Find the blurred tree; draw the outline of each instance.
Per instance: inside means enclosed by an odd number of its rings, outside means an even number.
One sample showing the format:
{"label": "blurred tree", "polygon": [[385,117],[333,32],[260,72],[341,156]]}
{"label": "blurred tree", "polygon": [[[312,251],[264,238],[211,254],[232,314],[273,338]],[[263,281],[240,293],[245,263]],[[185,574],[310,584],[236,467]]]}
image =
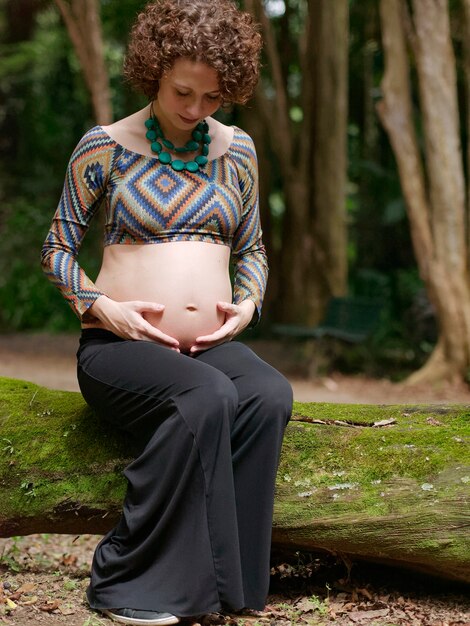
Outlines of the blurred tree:
{"label": "blurred tree", "polygon": [[[457,94],[456,63],[451,40],[448,0],[412,0],[409,6],[405,0],[381,0],[380,9],[386,67],[382,83],[383,97],[378,109],[382,122],[388,133],[397,160],[403,192],[406,200],[413,244],[421,276],[425,282],[429,297],[435,308],[439,323],[439,338],[431,356],[424,366],[409,378],[410,382],[432,381],[438,379],[464,377],[470,365],[470,292],[468,258],[468,241],[466,237],[465,182],[460,136],[459,112]],[[410,61],[407,39],[415,62],[419,91],[419,102],[424,139],[424,146],[419,144],[415,123],[410,80]]]}
{"label": "blurred tree", "polygon": [[285,12],[275,20],[267,12],[272,4],[261,0],[245,0],[245,6],[261,24],[265,43],[265,52],[270,72],[261,83],[256,95],[259,114],[265,126],[281,179],[285,208],[282,224],[282,246],[278,267],[279,285],[277,303],[277,317],[290,322],[316,323],[322,315],[327,300],[332,296],[343,295],[347,289],[347,235],[345,209],[347,114],[348,25],[349,0],[320,0],[310,3],[294,0],[284,2]]}
{"label": "blurred tree", "polygon": [[[397,377],[420,366],[436,342],[434,308],[426,297],[417,270],[406,209],[396,164],[388,137],[376,111],[384,68],[379,9],[377,0],[314,0],[238,0],[253,9],[263,25],[265,45],[260,93],[250,105],[219,114],[222,122],[238,124],[253,135],[259,155],[262,222],[271,271],[263,317],[265,325],[275,318],[314,322],[335,281],[325,269],[336,246],[332,238],[337,217],[324,227],[322,212],[329,212],[333,201],[325,189],[335,185],[339,210],[344,212],[337,231],[343,240],[348,225],[349,291],[357,295],[379,295],[387,301],[386,312],[374,345],[376,374],[389,375],[392,366]],[[53,330],[75,329],[77,322],[58,293],[44,278],[38,264],[38,254],[61,190],[66,163],[79,137],[97,121],[78,57],[56,3],[49,0],[0,0],[0,222],[2,254],[0,258],[0,327],[10,330],[38,328]],[[98,0],[104,45],[102,52],[108,72],[114,117],[121,118],[145,105],[146,101],[122,83],[121,69],[126,39],[131,25],[146,0]],[[449,0],[450,24],[455,50],[461,124],[459,130],[467,171],[470,163],[470,6],[470,0]],[[425,165],[424,180],[428,187],[429,168],[420,92],[412,53],[408,75],[414,132],[418,155]],[[92,278],[99,269],[101,233],[94,223],[80,254],[80,262]],[[349,79],[346,85],[336,80],[341,65],[330,46],[341,49],[343,64],[349,47]],[[334,152],[338,134],[348,146],[348,181],[345,186],[344,152],[335,161]],[[345,129],[345,118],[343,93],[347,87],[349,124]],[[415,12],[411,13],[408,29],[413,33]],[[340,4],[349,25],[339,19]],[[75,0],[62,0],[72,11],[72,7]]]}
{"label": "blurred tree", "polygon": [[[39,328],[51,330],[71,330],[77,328],[78,323],[56,289],[46,281],[39,264],[40,250],[60,195],[68,159],[79,138],[96,120],[87,86],[70,39],[56,6],[48,0],[0,0],[0,236],[2,253],[0,257],[0,331]],[[122,85],[121,68],[125,42],[122,32],[126,31],[145,0],[124,0],[119,3],[105,2],[102,6],[106,64],[109,72],[113,105],[117,115],[124,116],[142,105],[141,101]],[[84,243],[80,262],[91,277],[96,276],[100,264],[101,232],[93,225]]]}
{"label": "blurred tree", "polygon": [[108,73],[105,61],[99,0],[54,0],[61,14],[80,63],[86,84],[90,92],[96,121],[99,124],[106,125],[113,121],[112,107]]}
{"label": "blurred tree", "polygon": [[[36,15],[44,3],[40,0],[0,0],[0,11],[2,15],[1,32],[1,41],[4,46],[13,46],[19,42],[29,41],[33,36]],[[2,102],[0,122],[0,156],[16,157],[18,145],[18,129],[20,121],[14,112],[12,107],[5,106],[5,102],[10,93],[10,86],[3,80],[0,86],[0,101]]]}
{"label": "blurred tree", "polygon": [[462,0],[463,6],[463,30],[462,35],[464,64],[465,84],[466,118],[466,127],[467,149],[466,154],[467,176],[467,242],[468,262],[470,267],[470,0]]}

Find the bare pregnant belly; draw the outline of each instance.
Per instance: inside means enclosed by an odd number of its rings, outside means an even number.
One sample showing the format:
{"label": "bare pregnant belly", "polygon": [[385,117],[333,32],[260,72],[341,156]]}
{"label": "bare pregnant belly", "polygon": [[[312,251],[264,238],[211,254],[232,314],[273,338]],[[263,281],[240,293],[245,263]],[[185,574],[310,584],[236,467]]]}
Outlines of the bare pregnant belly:
{"label": "bare pregnant belly", "polygon": [[225,317],[217,308],[217,301],[231,302],[232,294],[229,272],[230,249],[226,246],[201,242],[173,242],[169,243],[130,246],[116,245],[105,248],[102,267],[95,284],[111,298],[118,301],[129,301],[136,300],[161,304],[166,307],[162,313],[145,313],[144,317],[153,325],[178,340],[182,351],[188,351],[197,337],[211,334],[223,325]]}

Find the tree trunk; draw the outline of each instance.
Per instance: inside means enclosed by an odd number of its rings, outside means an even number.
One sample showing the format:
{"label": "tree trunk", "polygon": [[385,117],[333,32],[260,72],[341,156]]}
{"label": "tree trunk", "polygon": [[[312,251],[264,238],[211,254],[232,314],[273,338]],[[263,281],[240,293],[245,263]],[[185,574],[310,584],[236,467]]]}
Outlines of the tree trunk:
{"label": "tree trunk", "polygon": [[311,166],[308,173],[311,183],[311,205],[313,209],[313,230],[325,257],[321,268],[328,288],[326,296],[341,296],[347,293],[347,238],[345,205],[346,201],[348,93],[348,54],[349,8],[348,0],[327,1],[312,3],[310,20],[316,31],[311,39],[314,44],[314,61],[309,65],[314,94],[313,113],[313,125],[311,137]]}
{"label": "tree trunk", "polygon": [[[422,369],[412,375],[408,381],[415,383],[446,378],[463,378],[470,363],[470,297],[466,239],[464,178],[460,143],[455,70],[455,61],[451,44],[447,4],[446,0],[413,0],[413,18],[407,15],[405,3],[400,0],[380,0],[381,19],[386,68],[382,84],[383,99],[377,108],[383,124],[389,135],[398,165],[403,192],[406,200],[414,249],[420,272],[438,316],[440,337],[434,354]],[[414,116],[409,76],[410,69],[405,37],[405,25],[408,25],[416,63],[425,142],[425,166],[423,165],[413,120]]]}
{"label": "tree trunk", "polygon": [[[295,403],[293,420],[287,430],[278,474],[273,533],[273,547],[339,553],[351,559],[362,559],[398,565],[456,580],[470,582],[470,541],[469,528],[470,464],[468,407],[368,406]],[[46,532],[75,533],[104,533],[114,525],[118,517],[126,484],[121,472],[130,461],[126,440],[101,424],[78,393],[54,391],[23,381],[0,378],[0,503],[0,537]]]}
{"label": "tree trunk", "polygon": [[298,58],[303,71],[301,106],[303,117],[302,122],[293,122],[290,117],[291,107],[300,103],[292,99],[287,84],[285,55],[291,57],[292,41],[285,41],[286,31],[284,19],[281,24],[282,42],[277,43],[273,26],[266,14],[261,0],[245,0],[245,5],[261,23],[265,42],[265,49],[275,96],[269,98],[262,84],[257,93],[257,105],[271,141],[272,152],[277,156],[286,208],[282,228],[282,245],[280,265],[282,291],[277,304],[280,319],[287,322],[316,324],[322,316],[326,302],[332,295],[345,295],[347,282],[347,260],[345,202],[346,162],[348,13],[348,0],[320,0],[315,4],[309,3],[304,32],[299,42]]}
{"label": "tree trunk", "polygon": [[467,170],[466,174],[467,180],[467,218],[466,223],[467,245],[467,263],[470,268],[470,0],[463,0],[463,38],[464,65],[465,81],[466,118],[467,158]]}
{"label": "tree trunk", "polygon": [[90,93],[96,122],[102,125],[110,124],[113,120],[109,79],[104,57],[104,48],[99,8],[99,0],[73,0],[69,3],[65,0],[54,0],[62,16],[79,61],[87,87]]}
{"label": "tree trunk", "polygon": [[[5,23],[1,31],[1,38],[0,43],[6,51],[10,45],[23,41],[29,41],[33,38],[37,14],[41,8],[40,0],[6,0],[4,6],[0,6]],[[0,82],[0,102],[2,102],[2,114],[0,118],[0,160],[5,163],[14,162],[18,159],[20,130],[22,122],[17,110],[16,105],[12,105],[12,98],[8,98],[9,91],[8,80]],[[3,220],[5,220],[9,205],[4,199],[5,189],[5,180],[0,180],[0,232],[2,232]],[[21,96],[16,90],[14,102],[19,97],[25,97],[21,91]],[[2,172],[2,178],[6,175]]]}

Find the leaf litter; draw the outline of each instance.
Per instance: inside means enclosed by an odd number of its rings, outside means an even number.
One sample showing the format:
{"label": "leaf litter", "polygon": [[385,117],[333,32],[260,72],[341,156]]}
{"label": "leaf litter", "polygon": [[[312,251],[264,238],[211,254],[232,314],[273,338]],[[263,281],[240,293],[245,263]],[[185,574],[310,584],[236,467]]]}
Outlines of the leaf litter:
{"label": "leaf litter", "polygon": [[[296,553],[287,558],[273,557],[270,595],[264,611],[246,611],[235,614],[213,614],[185,622],[189,625],[210,626],[220,624],[231,626],[289,626],[293,624],[317,626],[353,626],[357,624],[367,626],[470,626],[470,598],[469,589],[406,572],[365,564],[353,564],[344,556],[325,555],[321,557]],[[49,534],[0,539],[0,626],[112,626],[110,620],[88,608],[85,598],[89,569],[94,548],[100,537],[93,535],[74,536]]]}

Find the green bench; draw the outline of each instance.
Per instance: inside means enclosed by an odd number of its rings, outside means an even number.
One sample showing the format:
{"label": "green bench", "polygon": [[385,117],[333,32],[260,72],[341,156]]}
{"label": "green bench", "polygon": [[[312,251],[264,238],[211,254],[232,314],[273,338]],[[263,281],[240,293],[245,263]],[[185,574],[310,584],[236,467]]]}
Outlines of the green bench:
{"label": "green bench", "polygon": [[291,338],[304,339],[330,337],[336,338],[351,343],[360,343],[367,339],[377,327],[383,306],[382,301],[356,297],[335,297],[329,301],[324,319],[318,325],[313,327],[290,324],[275,324],[271,326],[271,331],[276,335]]}

